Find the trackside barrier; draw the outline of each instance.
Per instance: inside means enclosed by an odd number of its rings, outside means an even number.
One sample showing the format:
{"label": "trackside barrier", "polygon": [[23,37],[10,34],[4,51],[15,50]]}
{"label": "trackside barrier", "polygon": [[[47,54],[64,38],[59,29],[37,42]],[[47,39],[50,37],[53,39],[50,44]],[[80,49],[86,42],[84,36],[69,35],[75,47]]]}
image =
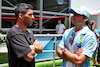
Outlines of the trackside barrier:
{"label": "trackside barrier", "polygon": [[[56,57],[56,53],[57,45],[57,37],[62,36],[64,35],[62,34],[34,34],[35,37],[45,37],[43,36],[48,37],[54,37],[54,43],[53,41],[54,45],[54,50],[43,50],[43,52],[53,52],[53,58],[49,58],[49,59],[53,59],[53,67],[55,67],[55,59],[60,57]],[[49,60],[47,59],[36,59],[35,62],[40,61]],[[6,37],[6,35],[0,35],[0,37]]]}

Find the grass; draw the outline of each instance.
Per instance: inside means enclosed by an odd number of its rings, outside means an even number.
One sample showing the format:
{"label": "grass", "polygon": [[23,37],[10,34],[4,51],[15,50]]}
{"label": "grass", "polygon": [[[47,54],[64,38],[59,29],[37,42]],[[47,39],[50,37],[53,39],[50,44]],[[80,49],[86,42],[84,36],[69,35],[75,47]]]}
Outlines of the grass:
{"label": "grass", "polygon": [[[43,62],[39,62],[41,63],[36,62],[35,65],[35,67],[53,67],[53,61],[47,61]],[[0,63],[8,63],[8,58],[7,53],[0,53]],[[56,67],[60,67],[61,63],[62,63],[62,59],[58,59],[60,60],[55,60],[55,63]],[[91,58],[90,63],[90,67],[94,67],[92,66],[93,64],[93,58]],[[4,67],[9,67],[7,66],[1,66]]]}
{"label": "grass", "polygon": [[0,63],[8,63],[8,56],[7,55],[9,54],[5,53],[0,53]]}
{"label": "grass", "polygon": [[[37,63],[39,62],[35,63],[35,67],[53,67],[53,61],[44,61],[46,62],[41,62]],[[55,60],[55,64],[56,66],[54,67],[60,67],[62,60],[63,59],[58,59],[60,60]],[[94,67],[92,66],[93,64],[93,60],[92,59],[94,58],[91,58],[90,63],[90,67]],[[4,67],[9,67],[7,66],[1,66]]]}
{"label": "grass", "polygon": [[[51,60],[52,61],[48,61],[37,63],[35,63],[35,67],[53,67],[53,61]],[[59,60],[55,60],[55,67],[59,67],[61,65],[62,61],[62,59],[57,59]]]}
{"label": "grass", "polygon": [[[51,61],[53,60],[49,61],[37,62],[35,63],[35,67],[53,67],[53,61]],[[55,67],[60,67],[61,63],[62,63],[62,59],[57,59],[59,60],[55,60]],[[1,66],[4,67],[9,67],[7,66]]]}
{"label": "grass", "polygon": [[9,67],[7,66],[1,66],[4,67]]}

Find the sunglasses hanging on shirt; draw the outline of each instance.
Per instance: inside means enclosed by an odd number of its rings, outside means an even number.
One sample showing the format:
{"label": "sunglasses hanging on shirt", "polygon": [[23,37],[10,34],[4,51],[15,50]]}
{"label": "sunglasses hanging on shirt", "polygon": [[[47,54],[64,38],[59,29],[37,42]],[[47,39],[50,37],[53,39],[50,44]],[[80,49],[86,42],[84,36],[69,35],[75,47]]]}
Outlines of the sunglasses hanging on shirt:
{"label": "sunglasses hanging on shirt", "polygon": [[27,31],[25,31],[25,34],[30,41],[31,41],[30,33]]}
{"label": "sunglasses hanging on shirt", "polygon": [[69,43],[71,43],[71,46],[73,42],[75,37],[75,33],[74,30],[71,36],[70,35]]}

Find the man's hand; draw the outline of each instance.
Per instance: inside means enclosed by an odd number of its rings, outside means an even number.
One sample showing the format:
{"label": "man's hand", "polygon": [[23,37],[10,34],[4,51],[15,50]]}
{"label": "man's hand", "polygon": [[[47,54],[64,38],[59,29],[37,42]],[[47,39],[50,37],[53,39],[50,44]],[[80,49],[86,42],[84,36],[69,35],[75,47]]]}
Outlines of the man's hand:
{"label": "man's hand", "polygon": [[96,30],[92,31],[96,34]]}
{"label": "man's hand", "polygon": [[83,48],[80,48],[75,54],[79,56],[80,56],[83,51]]}
{"label": "man's hand", "polygon": [[[42,46],[40,45],[40,42],[38,40],[35,40],[35,42],[32,45],[29,46],[31,48],[32,51],[24,56],[23,57],[26,61],[30,62],[31,61],[32,61],[35,55],[35,53],[39,54],[39,53],[42,53]],[[35,46],[37,46],[35,47]],[[36,48],[36,47],[38,47]]]}
{"label": "man's hand", "polygon": [[35,44],[38,48],[40,46],[40,42],[36,39],[33,44],[34,46]]}
{"label": "man's hand", "polygon": [[36,52],[37,54],[42,53],[42,45],[39,44],[41,43],[37,40],[35,40],[33,44],[34,45],[36,45],[38,47],[34,49],[36,49]]}

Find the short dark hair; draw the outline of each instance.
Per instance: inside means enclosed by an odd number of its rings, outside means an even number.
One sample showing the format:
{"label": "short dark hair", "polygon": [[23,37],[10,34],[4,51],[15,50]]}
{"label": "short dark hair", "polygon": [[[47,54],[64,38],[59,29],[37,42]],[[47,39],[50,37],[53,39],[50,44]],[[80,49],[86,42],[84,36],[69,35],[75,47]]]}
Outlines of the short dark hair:
{"label": "short dark hair", "polygon": [[83,20],[86,16],[83,15]]}
{"label": "short dark hair", "polygon": [[[89,20],[87,20],[86,23],[87,26],[89,26]],[[86,16],[83,15],[83,20]]]}
{"label": "short dark hair", "polygon": [[16,3],[15,10],[14,11],[17,18],[18,18],[19,13],[25,14],[26,13],[28,9],[33,9],[32,5],[24,3],[18,3],[17,5]]}
{"label": "short dark hair", "polygon": [[89,28],[90,25],[90,22],[91,21],[87,20],[86,23],[86,24]]}

